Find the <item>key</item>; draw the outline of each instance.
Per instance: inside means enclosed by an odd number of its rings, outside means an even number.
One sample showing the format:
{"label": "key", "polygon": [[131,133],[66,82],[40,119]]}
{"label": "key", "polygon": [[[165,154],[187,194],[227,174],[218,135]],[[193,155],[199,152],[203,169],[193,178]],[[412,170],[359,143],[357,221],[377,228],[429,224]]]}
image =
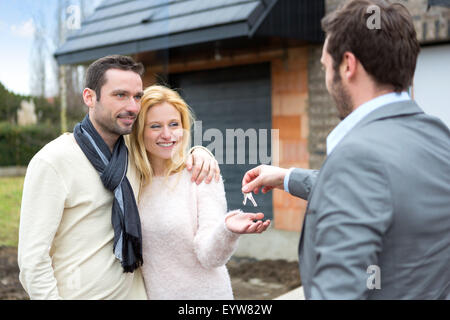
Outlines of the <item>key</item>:
{"label": "key", "polygon": [[244,198],[243,203],[245,206],[248,198],[252,203],[254,207],[257,207],[257,204],[253,197],[252,193],[250,192],[248,193],[244,193]]}

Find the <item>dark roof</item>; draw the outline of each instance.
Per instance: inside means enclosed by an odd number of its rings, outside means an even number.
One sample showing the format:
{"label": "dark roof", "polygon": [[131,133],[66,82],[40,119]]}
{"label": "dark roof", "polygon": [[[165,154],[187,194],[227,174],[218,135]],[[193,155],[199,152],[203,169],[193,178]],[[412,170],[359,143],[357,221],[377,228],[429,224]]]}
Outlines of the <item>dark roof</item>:
{"label": "dark roof", "polygon": [[[69,36],[64,44],[56,51],[55,56],[60,64],[67,64],[85,62],[110,54],[132,54],[141,52],[158,50],[238,37],[252,37],[256,35],[292,37],[292,33],[303,40],[312,41],[319,41],[323,38],[320,29],[320,19],[323,15],[324,9],[323,0],[151,0],[105,0],[87,20],[83,22],[81,29]],[[287,21],[296,25],[286,27]],[[292,18],[286,20],[286,15]]]}
{"label": "dark roof", "polygon": [[428,2],[428,6],[440,6],[449,7],[450,9],[450,0],[429,0]]}

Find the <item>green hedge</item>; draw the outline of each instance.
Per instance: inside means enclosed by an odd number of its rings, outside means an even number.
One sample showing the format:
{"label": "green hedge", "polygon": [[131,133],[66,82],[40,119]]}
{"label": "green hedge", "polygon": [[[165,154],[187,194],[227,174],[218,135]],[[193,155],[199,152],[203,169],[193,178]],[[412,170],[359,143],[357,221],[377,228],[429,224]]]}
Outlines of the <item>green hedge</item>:
{"label": "green hedge", "polygon": [[0,123],[0,166],[27,166],[32,157],[46,144],[60,135],[60,127],[43,125],[19,126],[13,125],[9,123]]}

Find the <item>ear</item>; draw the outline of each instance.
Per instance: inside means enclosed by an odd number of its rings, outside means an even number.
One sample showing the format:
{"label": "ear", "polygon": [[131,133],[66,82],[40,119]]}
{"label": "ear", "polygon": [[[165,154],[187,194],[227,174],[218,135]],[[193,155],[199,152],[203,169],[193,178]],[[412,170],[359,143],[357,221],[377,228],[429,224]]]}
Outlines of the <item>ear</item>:
{"label": "ear", "polygon": [[351,80],[356,74],[358,61],[354,54],[350,52],[345,52],[344,55],[343,62],[341,66],[341,70],[342,74],[341,75],[346,78],[344,79]]}
{"label": "ear", "polygon": [[93,108],[94,107],[97,100],[96,94],[94,90],[87,88],[86,87],[83,91],[83,98],[84,102],[89,108]]}

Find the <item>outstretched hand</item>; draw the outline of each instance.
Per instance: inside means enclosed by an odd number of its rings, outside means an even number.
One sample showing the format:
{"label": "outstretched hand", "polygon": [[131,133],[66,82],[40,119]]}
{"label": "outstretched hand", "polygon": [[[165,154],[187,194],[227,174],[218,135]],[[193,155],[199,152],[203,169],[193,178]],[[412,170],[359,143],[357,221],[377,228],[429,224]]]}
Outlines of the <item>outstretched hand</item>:
{"label": "outstretched hand", "polygon": [[236,213],[228,216],[225,221],[227,228],[231,231],[235,233],[241,234],[262,233],[268,228],[270,224],[270,220],[262,221],[264,217],[264,213],[248,213],[237,211]]}
{"label": "outstretched hand", "polygon": [[289,169],[280,168],[275,166],[261,165],[246,172],[243,178],[242,183],[242,191],[245,193],[252,192],[257,194],[262,187],[262,193],[266,193],[275,188],[284,189],[284,179]]}

